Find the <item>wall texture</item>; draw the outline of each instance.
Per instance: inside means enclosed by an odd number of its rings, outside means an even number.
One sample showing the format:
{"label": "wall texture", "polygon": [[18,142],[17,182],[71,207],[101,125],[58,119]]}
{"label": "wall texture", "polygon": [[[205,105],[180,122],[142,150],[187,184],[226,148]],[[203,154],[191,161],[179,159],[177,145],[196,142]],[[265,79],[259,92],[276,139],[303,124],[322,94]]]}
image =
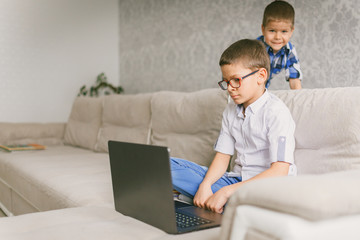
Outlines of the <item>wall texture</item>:
{"label": "wall texture", "polygon": [[19,122],[65,122],[69,116],[72,104],[81,86],[85,84],[89,86],[94,84],[97,75],[104,71],[110,80],[117,84],[119,80],[119,18],[119,0],[108,0],[104,1],[90,0],[0,0],[0,121]]}
{"label": "wall texture", "polygon": [[[263,10],[270,1],[256,0],[120,0],[120,62],[121,82],[127,93],[148,92],[160,90],[171,90],[190,91],[213,87],[217,87],[216,83],[221,77],[218,61],[223,50],[233,42],[243,38],[257,38],[261,33],[261,25]],[[294,7],[296,12],[295,29],[291,42],[296,46],[304,76],[303,83],[303,88],[315,88],[349,86],[360,86],[360,46],[357,42],[360,37],[360,0],[288,0]],[[282,77],[272,80],[271,89],[289,89],[288,85]]]}

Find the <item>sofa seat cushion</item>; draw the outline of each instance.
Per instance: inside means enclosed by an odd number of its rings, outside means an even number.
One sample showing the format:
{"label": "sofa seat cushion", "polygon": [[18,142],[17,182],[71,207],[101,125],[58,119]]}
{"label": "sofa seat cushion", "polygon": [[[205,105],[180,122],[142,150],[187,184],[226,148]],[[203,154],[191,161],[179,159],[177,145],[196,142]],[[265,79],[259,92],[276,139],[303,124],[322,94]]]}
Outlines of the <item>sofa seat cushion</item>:
{"label": "sofa seat cushion", "polygon": [[[100,153],[94,153],[93,151],[67,146],[49,146],[46,150],[36,151],[29,151],[8,153],[0,152],[0,180],[8,185],[9,187],[26,201],[32,205],[35,210],[42,211],[70,207],[96,205],[109,207],[113,207],[113,200],[110,169],[108,154]],[[15,211],[14,214],[22,214]]]}
{"label": "sofa seat cushion", "polygon": [[176,235],[178,236],[170,235],[156,228],[135,219],[122,215],[111,208],[97,207],[81,207],[77,208],[71,208],[37,213],[27,214],[20,216],[5,218],[0,218],[0,235],[2,240],[17,239],[40,240],[46,240],[50,239],[55,240],[81,239],[92,240],[98,240],[102,239],[111,240],[119,239],[126,240],[132,240],[136,239],[149,240],[183,239],[212,240],[218,240],[220,229],[216,228],[191,233]]}
{"label": "sofa seat cushion", "polygon": [[208,166],[211,162],[215,154],[213,147],[219,134],[221,127],[222,114],[227,104],[227,96],[226,92],[219,89],[207,89],[189,93],[181,92],[170,92],[166,91],[155,93],[151,101],[152,123],[152,134],[151,143],[156,145],[169,146],[172,157],[180,157],[199,164]]}
{"label": "sofa seat cushion", "polygon": [[64,143],[69,145],[76,146],[88,149],[94,150],[102,118],[102,106],[103,98],[82,97],[78,97],[74,101],[70,115],[66,126],[64,139]]}
{"label": "sofa seat cushion", "polygon": [[145,144],[149,143],[150,127],[150,104],[151,94],[135,94],[133,95],[112,95],[104,97],[102,124],[100,128],[95,149],[96,151],[103,152],[108,152],[108,141],[112,140],[132,142]]}
{"label": "sofa seat cushion", "polygon": [[295,137],[296,141],[295,160],[299,174],[325,173],[332,171],[339,171],[360,168],[360,107],[360,87],[346,87],[344,88],[308,89],[289,91],[283,90],[273,91],[289,108],[296,123]]}

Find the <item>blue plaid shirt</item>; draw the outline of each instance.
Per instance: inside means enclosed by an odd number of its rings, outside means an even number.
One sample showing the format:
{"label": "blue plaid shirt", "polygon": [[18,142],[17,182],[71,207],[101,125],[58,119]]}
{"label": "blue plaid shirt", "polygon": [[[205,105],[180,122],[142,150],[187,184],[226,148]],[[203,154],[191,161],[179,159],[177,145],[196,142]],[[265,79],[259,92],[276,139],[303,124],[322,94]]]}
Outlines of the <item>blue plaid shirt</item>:
{"label": "blue plaid shirt", "polygon": [[270,75],[268,80],[266,84],[267,89],[270,84],[271,79],[274,75],[279,73],[283,68],[285,69],[286,81],[289,81],[290,78],[295,79],[302,79],[302,73],[300,69],[300,65],[298,57],[294,46],[289,42],[283,47],[275,54],[273,53],[273,49],[265,42],[264,37],[265,36],[261,36],[256,39],[262,41],[265,45],[270,58]]}

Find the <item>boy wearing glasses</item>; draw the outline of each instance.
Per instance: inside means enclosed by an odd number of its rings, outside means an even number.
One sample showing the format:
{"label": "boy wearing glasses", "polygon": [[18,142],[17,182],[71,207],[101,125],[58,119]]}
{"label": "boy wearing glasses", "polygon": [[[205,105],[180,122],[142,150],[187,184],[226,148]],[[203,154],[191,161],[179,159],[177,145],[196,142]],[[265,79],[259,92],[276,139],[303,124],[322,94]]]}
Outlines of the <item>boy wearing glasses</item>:
{"label": "boy wearing glasses", "polygon": [[295,12],[292,6],[288,2],[276,0],[269,4],[264,10],[262,26],[261,27],[263,35],[257,38],[258,40],[262,41],[265,45],[270,58],[270,67],[269,78],[266,84],[266,88],[268,88],[272,79],[276,74],[280,73],[282,69],[285,69],[285,73],[286,79],[289,83],[291,89],[301,89],[301,85],[302,73],[301,73],[299,60],[294,46],[289,42],[294,30],[294,24]]}
{"label": "boy wearing glasses", "polygon": [[[218,84],[223,90],[227,90],[232,100],[223,112],[222,128],[214,148],[217,152],[209,168],[201,166],[183,159],[171,158],[172,177],[174,189],[188,197],[193,198],[194,205],[217,212],[222,213],[225,205],[230,196],[244,183],[257,179],[279,176],[296,175],[296,168],[293,155],[295,146],[294,132],[295,124],[287,107],[280,99],[267,91],[265,86],[269,70],[269,58],[264,45],[258,40],[243,39],[234,43],[223,52],[219,62],[223,78]],[[226,172],[231,157],[236,153],[235,165],[232,172]]]}

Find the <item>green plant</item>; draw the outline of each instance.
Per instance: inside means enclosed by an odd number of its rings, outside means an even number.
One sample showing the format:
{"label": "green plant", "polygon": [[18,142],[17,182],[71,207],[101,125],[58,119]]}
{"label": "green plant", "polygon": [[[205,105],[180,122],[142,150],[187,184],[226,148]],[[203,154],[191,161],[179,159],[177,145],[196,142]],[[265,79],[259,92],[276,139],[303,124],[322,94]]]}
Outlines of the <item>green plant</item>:
{"label": "green plant", "polygon": [[120,94],[125,91],[124,90],[121,86],[116,87],[111,84],[107,82],[107,78],[105,74],[106,73],[102,73],[97,76],[97,77],[95,85],[91,86],[89,90],[88,88],[87,90],[86,85],[81,86],[78,96],[83,96],[98,97],[101,92],[105,95],[116,94]]}

